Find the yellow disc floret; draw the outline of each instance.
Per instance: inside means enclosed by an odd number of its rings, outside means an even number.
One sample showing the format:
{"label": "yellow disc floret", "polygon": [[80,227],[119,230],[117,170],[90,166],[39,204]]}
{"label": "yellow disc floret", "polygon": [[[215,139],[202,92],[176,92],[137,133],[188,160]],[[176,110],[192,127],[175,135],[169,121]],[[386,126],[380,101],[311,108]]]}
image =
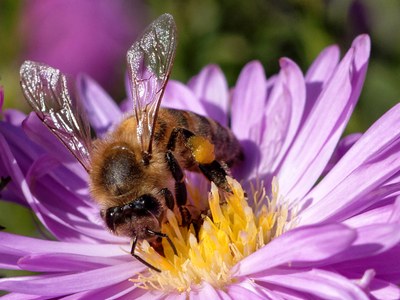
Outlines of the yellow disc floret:
{"label": "yellow disc floret", "polygon": [[[287,215],[284,208],[278,208],[276,199],[265,198],[265,191],[259,192],[253,192],[254,211],[249,205],[241,185],[236,181],[228,177],[227,179],[232,191],[221,196],[217,188],[213,183],[209,197],[209,212],[203,218],[201,226],[197,234],[192,225],[188,228],[179,226],[179,221],[172,211],[167,211],[167,218],[168,222],[163,225],[162,232],[167,234],[177,249],[178,255],[175,255],[168,242],[163,240],[164,256],[160,255],[144,240],[138,248],[139,254],[148,262],[161,270],[160,272],[149,269],[148,273],[141,274],[136,278],[131,280],[141,287],[148,289],[155,289],[167,292],[186,292],[205,281],[217,288],[222,288],[236,280],[231,273],[232,267],[242,259],[262,247],[278,234],[276,230],[281,231]],[[273,193],[272,197],[277,197],[277,193]]]}

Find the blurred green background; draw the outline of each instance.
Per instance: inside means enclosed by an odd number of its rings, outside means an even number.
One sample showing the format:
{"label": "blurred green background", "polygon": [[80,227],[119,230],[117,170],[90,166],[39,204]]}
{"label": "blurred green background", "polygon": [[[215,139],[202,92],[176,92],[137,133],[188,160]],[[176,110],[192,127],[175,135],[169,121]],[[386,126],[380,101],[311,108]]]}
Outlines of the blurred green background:
{"label": "blurred green background", "polygon": [[[19,67],[25,59],[35,59],[52,64],[73,75],[80,70],[87,72],[101,82],[113,97],[119,101],[125,97],[123,81],[125,52],[140,31],[161,13],[168,12],[174,15],[179,33],[178,49],[172,77],[185,82],[207,64],[214,63],[220,65],[232,87],[241,69],[248,61],[256,59],[263,63],[268,77],[277,72],[279,57],[286,56],[297,62],[304,72],[323,48],[331,44],[338,44],[344,53],[358,34],[369,33],[372,40],[372,53],[366,81],[359,103],[346,132],[364,131],[373,122],[400,99],[400,0],[376,1],[372,0],[358,1],[342,0],[308,1],[304,0],[268,1],[219,0],[133,1],[121,0],[68,2],[67,7],[62,7],[66,1],[47,1],[43,0],[29,1],[0,0],[0,83],[5,91],[5,107],[28,111],[19,87]],[[33,216],[25,209],[2,203],[0,207],[0,224],[6,226],[8,231],[28,235],[37,234]]]}

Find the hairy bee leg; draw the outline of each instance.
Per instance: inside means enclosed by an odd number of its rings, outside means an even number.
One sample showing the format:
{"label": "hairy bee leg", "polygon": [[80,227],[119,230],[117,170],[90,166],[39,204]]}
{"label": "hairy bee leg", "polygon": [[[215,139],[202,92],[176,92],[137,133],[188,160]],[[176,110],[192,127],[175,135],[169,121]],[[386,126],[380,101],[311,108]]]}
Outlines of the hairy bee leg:
{"label": "hairy bee leg", "polygon": [[11,177],[10,176],[2,177],[4,176],[0,177],[0,191],[2,191],[7,185],[11,180]]}
{"label": "hairy bee leg", "polygon": [[149,229],[147,229],[147,232],[158,237],[165,238],[166,238],[168,242],[173,250],[173,251],[176,256],[178,255],[177,252],[176,248],[173,243],[171,239],[167,236],[169,235],[160,232],[156,232]]}
{"label": "hairy bee leg", "polygon": [[138,240],[138,239],[136,236],[133,240],[131,251],[131,255],[134,257],[139,261],[148,267],[158,272],[161,272],[161,270],[155,267],[146,261],[136,254],[135,255],[135,250]]}
{"label": "hairy bee leg", "polygon": [[174,208],[174,204],[175,204],[174,198],[171,191],[167,188],[163,188],[161,191],[161,194],[164,196],[167,208],[171,210],[175,209]]}
{"label": "hairy bee leg", "polygon": [[168,150],[174,151],[176,146],[176,141],[177,143],[178,138],[183,137],[185,142],[191,137],[194,136],[194,133],[184,128],[179,127],[175,127],[172,131],[170,136],[169,139],[167,147]]}
{"label": "hairy bee leg", "polygon": [[166,159],[170,170],[173,177],[175,181],[175,197],[177,205],[180,206],[185,205],[187,201],[187,193],[186,186],[184,180],[184,174],[178,162],[174,156],[171,150],[168,150],[166,154]]}
{"label": "hairy bee leg", "polygon": [[172,175],[175,181],[175,197],[177,206],[178,206],[182,221],[182,226],[185,226],[191,223],[191,215],[189,211],[185,206],[187,202],[187,194],[186,185],[184,181],[184,174],[178,162],[171,151],[172,150],[168,150],[166,154],[166,159]]}
{"label": "hairy bee leg", "polygon": [[[195,163],[198,165],[200,170],[204,175],[207,179],[215,183],[217,187],[222,189],[230,193],[232,192],[226,179],[227,173],[223,166],[216,160],[214,160],[210,163],[204,164],[199,162],[194,159]],[[174,151],[176,146],[177,140],[182,137],[187,146],[187,142],[190,138],[195,136],[195,134],[188,130],[184,128],[177,127],[173,129],[173,130],[170,136],[168,144],[168,148],[170,151]]]}
{"label": "hairy bee leg", "polygon": [[225,170],[222,166],[218,161],[215,160],[209,164],[198,164],[199,167],[201,171],[207,179],[213,182],[220,188],[226,191],[227,192],[231,193],[232,191],[226,179],[227,174]]}

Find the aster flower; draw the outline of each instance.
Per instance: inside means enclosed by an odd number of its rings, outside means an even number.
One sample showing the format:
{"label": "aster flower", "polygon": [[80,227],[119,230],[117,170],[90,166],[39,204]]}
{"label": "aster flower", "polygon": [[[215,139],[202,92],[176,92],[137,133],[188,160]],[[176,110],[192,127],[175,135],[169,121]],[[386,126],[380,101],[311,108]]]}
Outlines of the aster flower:
{"label": "aster flower", "polygon": [[[209,201],[210,216],[206,217],[197,239],[193,229],[178,227],[174,214],[168,213],[169,223],[163,227],[173,241],[179,253],[176,257],[168,244],[164,244],[165,257],[159,255],[144,241],[139,248],[140,254],[161,269],[161,273],[148,269],[129,255],[129,241],[112,235],[105,230],[87,190],[87,175],[51,133],[45,130],[34,114],[25,116],[15,111],[5,111],[0,127],[0,176],[11,176],[12,180],[2,194],[2,198],[30,207],[55,240],[31,238],[0,232],[0,264],[2,268],[39,272],[35,275],[0,279],[0,289],[12,292],[8,298],[102,298],[183,299],[189,298],[231,299],[306,299],[315,298],[338,299],[396,299],[400,297],[400,266],[398,259],[400,252],[400,208],[398,175],[400,170],[400,142],[399,135],[400,107],[396,106],[378,120],[366,133],[353,135],[339,141],[360,94],[369,59],[370,41],[366,35],[357,38],[340,62],[337,46],[330,46],[321,53],[304,76],[295,63],[287,58],[280,59],[281,71],[267,80],[259,62],[252,62],[245,66],[231,92],[220,69],[214,65],[206,67],[186,85],[175,81],[169,81],[162,105],[194,111],[213,118],[225,126],[229,124],[243,146],[247,160],[232,173],[237,180],[229,179],[233,193],[225,196],[223,205],[215,185],[210,187],[202,177],[187,173],[189,197],[195,205]],[[97,84],[86,76],[77,81],[79,94],[84,101],[93,128],[101,137],[116,125],[130,109],[128,101],[118,107]]]}

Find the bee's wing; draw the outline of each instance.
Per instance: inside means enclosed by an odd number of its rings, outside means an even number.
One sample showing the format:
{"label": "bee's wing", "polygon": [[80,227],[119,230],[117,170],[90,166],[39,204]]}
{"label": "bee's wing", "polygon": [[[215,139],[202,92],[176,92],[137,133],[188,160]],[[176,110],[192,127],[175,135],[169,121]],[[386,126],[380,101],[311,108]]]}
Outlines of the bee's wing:
{"label": "bee's wing", "polygon": [[154,21],[144,32],[141,38],[132,45],[127,54],[128,71],[130,78],[132,97],[134,104],[134,113],[136,118],[137,124],[136,134],[143,151],[151,154],[153,131],[159,107],[164,90],[171,71],[176,49],[176,27],[172,16],[168,14],[164,14]]}
{"label": "bee's wing", "polygon": [[21,67],[20,71],[21,85],[23,92],[27,100],[42,122],[56,135],[84,167],[88,172],[90,164],[89,150],[91,146],[90,127],[83,109],[78,102],[73,103],[68,91],[66,77],[57,69],[52,68],[46,65],[30,61],[25,61]]}

